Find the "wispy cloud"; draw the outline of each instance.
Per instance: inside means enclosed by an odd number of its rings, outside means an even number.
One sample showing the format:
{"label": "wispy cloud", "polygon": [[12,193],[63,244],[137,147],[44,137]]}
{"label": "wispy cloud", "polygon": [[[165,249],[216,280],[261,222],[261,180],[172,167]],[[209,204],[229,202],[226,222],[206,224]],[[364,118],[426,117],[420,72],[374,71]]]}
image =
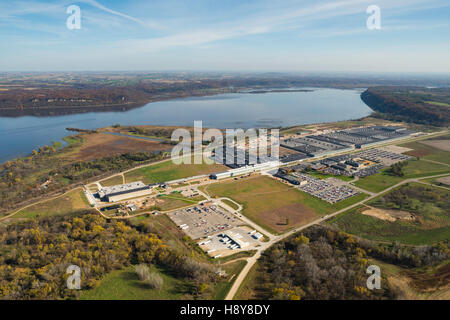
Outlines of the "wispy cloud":
{"label": "wispy cloud", "polygon": [[159,28],[158,24],[152,21],[144,21],[140,19],[131,16],[118,11],[113,10],[103,5],[97,1],[93,0],[79,0],[79,2],[81,2],[86,3],[103,11],[123,18],[137,23],[143,26],[148,27],[155,28]]}
{"label": "wispy cloud", "polygon": [[[365,10],[368,5],[373,3],[373,0],[341,0],[343,1],[321,2],[296,9],[279,7],[267,12],[260,12],[252,17],[207,27],[203,26],[199,29],[194,29],[159,37],[118,41],[118,46],[125,46],[130,50],[154,51],[170,47],[182,47],[202,45],[221,40],[227,40],[246,36],[285,31],[291,29],[299,29],[308,37],[341,36],[356,34],[367,32],[365,25],[360,28],[344,28],[339,30],[314,26],[316,29],[311,29],[313,22],[322,21],[359,14],[363,17],[367,14]],[[386,0],[377,1],[384,10],[392,9],[403,12],[414,10],[416,5],[423,7],[434,8],[445,6],[442,1],[424,0],[398,0],[394,2]]]}

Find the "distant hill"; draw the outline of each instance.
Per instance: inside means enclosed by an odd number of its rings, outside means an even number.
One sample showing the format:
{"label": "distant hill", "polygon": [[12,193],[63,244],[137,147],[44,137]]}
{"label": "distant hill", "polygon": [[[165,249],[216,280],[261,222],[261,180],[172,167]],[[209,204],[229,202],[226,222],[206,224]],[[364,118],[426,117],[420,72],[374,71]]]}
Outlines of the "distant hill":
{"label": "distant hill", "polygon": [[361,95],[362,100],[372,109],[377,112],[376,116],[391,120],[398,120],[436,126],[444,127],[450,125],[450,87],[442,88],[403,87],[402,87],[389,86],[391,87],[372,87],[363,92]]}

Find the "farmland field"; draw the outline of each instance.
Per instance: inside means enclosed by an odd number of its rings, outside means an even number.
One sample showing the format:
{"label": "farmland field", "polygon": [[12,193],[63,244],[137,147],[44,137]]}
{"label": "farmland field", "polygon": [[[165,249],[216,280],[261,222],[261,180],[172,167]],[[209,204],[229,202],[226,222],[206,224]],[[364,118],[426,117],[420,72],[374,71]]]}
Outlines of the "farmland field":
{"label": "farmland field", "polygon": [[103,187],[107,187],[117,185],[123,184],[123,179],[121,175],[117,176],[115,176],[111,178],[109,178],[105,180],[101,180],[100,183]]}
{"label": "farmland field", "polygon": [[411,142],[400,146],[410,148],[415,150],[405,153],[412,156],[418,157],[429,160],[450,164],[450,152],[447,150],[450,143],[449,136],[441,136],[434,139],[430,139],[418,142]]}

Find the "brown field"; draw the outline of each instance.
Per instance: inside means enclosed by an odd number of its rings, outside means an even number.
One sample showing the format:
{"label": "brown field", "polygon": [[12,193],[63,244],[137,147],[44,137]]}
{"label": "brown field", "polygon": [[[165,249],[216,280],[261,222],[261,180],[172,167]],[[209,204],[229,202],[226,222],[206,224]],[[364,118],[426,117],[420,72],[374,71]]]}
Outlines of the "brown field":
{"label": "brown field", "polygon": [[450,151],[450,140],[430,140],[428,141],[422,141],[421,143],[435,148],[444,151]]}
{"label": "brown field", "polygon": [[168,150],[172,147],[167,144],[162,144],[157,142],[147,141],[142,139],[118,136],[104,133],[97,133],[93,134],[82,135],[84,140],[82,146],[74,153],[68,156],[74,160],[78,160],[85,161],[103,157],[116,155],[131,152],[129,153],[156,151],[164,151]]}
{"label": "brown field", "polygon": [[447,177],[443,177],[436,180],[438,183],[442,183],[450,186],[450,176],[445,176]]}
{"label": "brown field", "polygon": [[[316,213],[311,209],[299,203],[300,204],[293,204],[287,205],[271,210],[264,211],[260,213],[259,217],[263,220],[275,230],[279,232],[282,232],[295,226],[302,225],[306,224],[311,221],[311,217],[316,217]],[[286,224],[287,219],[289,220],[289,224]]]}

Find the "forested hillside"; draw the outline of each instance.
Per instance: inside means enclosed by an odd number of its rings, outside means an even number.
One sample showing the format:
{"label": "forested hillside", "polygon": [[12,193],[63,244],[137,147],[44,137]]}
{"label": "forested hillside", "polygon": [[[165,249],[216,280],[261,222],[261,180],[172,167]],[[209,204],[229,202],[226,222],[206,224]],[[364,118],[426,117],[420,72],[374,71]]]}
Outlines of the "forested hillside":
{"label": "forested hillside", "polygon": [[450,88],[433,88],[433,89],[414,87],[371,87],[361,94],[362,100],[372,109],[377,112],[376,116],[391,120],[397,120],[435,126],[450,126]]}

